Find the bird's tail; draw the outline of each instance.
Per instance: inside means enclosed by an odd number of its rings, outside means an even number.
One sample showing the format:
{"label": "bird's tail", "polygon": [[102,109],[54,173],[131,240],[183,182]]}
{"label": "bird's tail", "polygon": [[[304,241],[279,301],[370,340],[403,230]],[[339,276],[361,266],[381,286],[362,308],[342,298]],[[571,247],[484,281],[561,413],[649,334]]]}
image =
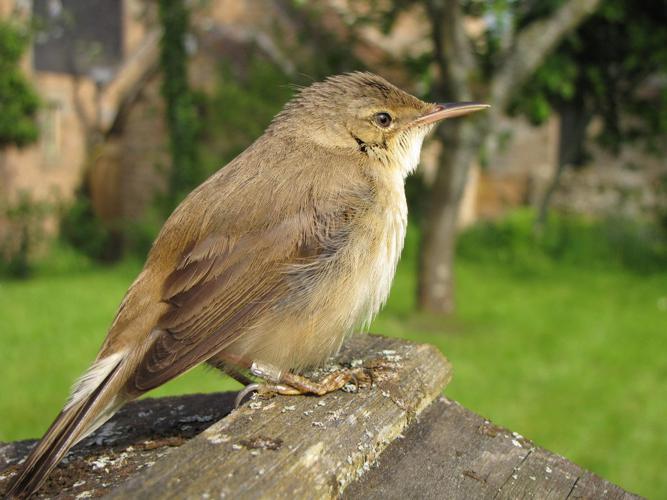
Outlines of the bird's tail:
{"label": "bird's tail", "polygon": [[120,374],[124,355],[120,354],[98,360],[77,383],[70,399],[38,444],[32,450],[18,475],[13,481],[6,493],[7,498],[26,498],[38,489],[51,471],[60,461],[69,450],[73,446],[105,422],[127,400],[116,392],[109,390],[111,384]]}

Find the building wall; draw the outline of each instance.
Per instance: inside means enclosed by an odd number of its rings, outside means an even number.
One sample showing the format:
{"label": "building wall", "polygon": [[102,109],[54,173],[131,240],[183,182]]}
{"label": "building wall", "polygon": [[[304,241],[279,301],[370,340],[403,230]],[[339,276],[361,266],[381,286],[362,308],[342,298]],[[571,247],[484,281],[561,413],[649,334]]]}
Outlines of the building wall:
{"label": "building wall", "polygon": [[168,151],[168,134],[164,117],[165,109],[160,93],[161,78],[155,74],[142,87],[138,94],[116,123],[113,131],[99,147],[95,160],[91,165],[89,182],[93,204],[96,213],[107,223],[130,221],[138,221],[150,206],[156,194],[164,190],[170,161]]}
{"label": "building wall", "polygon": [[[54,203],[67,203],[81,183],[86,170],[99,157],[100,149],[91,147],[99,142],[105,131],[100,129],[101,113],[116,115],[122,98],[113,93],[111,100],[106,96],[104,85],[98,85],[86,74],[75,75],[63,72],[41,71],[33,67],[33,53],[29,50],[24,57],[23,66],[42,100],[42,107],[39,113],[40,136],[37,143],[20,149],[13,147],[0,151],[0,196],[11,203],[22,193],[27,193],[36,201]],[[123,0],[123,14],[121,40],[125,59],[139,49],[149,31],[148,24],[154,21],[155,15],[145,2],[138,0]],[[0,0],[0,14],[4,18],[29,19],[31,2],[24,0]]]}
{"label": "building wall", "polygon": [[70,199],[80,180],[87,153],[88,120],[95,113],[91,105],[94,101],[95,87],[93,83],[85,79],[78,81],[65,75],[41,72],[33,74],[33,82],[43,102],[39,117],[40,127],[40,137],[36,144],[20,149],[12,146],[1,153],[1,163],[0,179],[6,199],[10,202],[21,193],[30,193],[31,197],[37,201],[59,202]]}

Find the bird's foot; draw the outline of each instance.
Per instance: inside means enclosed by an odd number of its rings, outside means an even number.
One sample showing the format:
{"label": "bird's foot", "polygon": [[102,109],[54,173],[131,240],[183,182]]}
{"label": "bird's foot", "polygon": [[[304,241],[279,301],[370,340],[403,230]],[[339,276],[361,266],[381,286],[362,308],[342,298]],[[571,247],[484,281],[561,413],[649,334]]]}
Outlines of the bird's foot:
{"label": "bird's foot", "polygon": [[369,385],[373,378],[366,368],[362,367],[357,368],[344,368],[338,369],[326,375],[323,379],[316,381],[303,376],[291,373],[285,373],[281,381],[296,392],[292,394],[313,394],[320,396],[336,391],[344,387],[352,381],[357,388]]}
{"label": "bird's foot", "polygon": [[255,392],[261,397],[270,397],[276,395],[299,395],[312,394],[321,396],[341,389],[351,382],[358,388],[368,386],[372,381],[372,376],[369,369],[364,367],[342,368],[328,374],[320,380],[313,380],[304,376],[288,372],[280,374],[276,383],[248,384],[236,397],[236,408],[240,405],[245,397],[249,394]]}
{"label": "bird's foot", "polygon": [[312,394],[320,396],[342,389],[351,383],[356,390],[372,385],[374,381],[380,382],[394,376],[397,366],[395,361],[384,358],[377,358],[366,361],[362,364],[348,368],[340,368],[327,374],[319,380],[314,380],[305,376],[287,372],[282,372],[269,365],[252,363],[250,370],[253,375],[267,381],[263,383],[250,383],[237,395],[236,402],[237,409],[248,394],[256,393],[261,397],[267,398],[277,395],[299,395]]}
{"label": "bird's foot", "polygon": [[257,393],[259,397],[266,398],[272,397],[279,394],[286,395],[298,395],[302,393],[297,391],[297,390],[282,384],[260,383],[253,383],[247,385],[244,389],[239,392],[235,400],[235,408],[239,407],[247,396],[253,393]]}

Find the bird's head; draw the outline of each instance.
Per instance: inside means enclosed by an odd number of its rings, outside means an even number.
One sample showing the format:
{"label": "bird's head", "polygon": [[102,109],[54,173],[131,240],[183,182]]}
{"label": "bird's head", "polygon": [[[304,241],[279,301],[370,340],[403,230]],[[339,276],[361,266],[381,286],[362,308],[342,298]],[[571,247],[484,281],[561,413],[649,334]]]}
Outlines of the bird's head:
{"label": "bird's head", "polygon": [[427,133],[441,120],[470,113],[488,108],[486,104],[471,102],[440,104],[427,103],[398,88],[379,76],[364,72],[355,72],[331,77],[302,89],[276,118],[271,127],[275,131],[283,131],[306,138],[325,147],[346,149],[355,154],[365,155],[382,163],[398,167],[405,175],[416,168],[423,140]]}

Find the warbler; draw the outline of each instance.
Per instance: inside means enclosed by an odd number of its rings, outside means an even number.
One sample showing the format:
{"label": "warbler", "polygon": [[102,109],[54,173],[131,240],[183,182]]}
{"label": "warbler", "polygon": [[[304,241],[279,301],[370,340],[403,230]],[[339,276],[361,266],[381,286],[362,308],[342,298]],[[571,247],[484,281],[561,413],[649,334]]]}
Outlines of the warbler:
{"label": "warbler", "polygon": [[321,365],[340,348],[346,337],[371,321],[387,298],[406,234],[407,210],[403,181],[418,165],[423,139],[438,121],[489,107],[478,103],[433,104],[422,101],[372,73],[358,72],[330,77],[300,90],[252,145],[189,194],[166,221],[150,251],[144,267],[127,292],[92,367],[75,384],[68,401],[40,442],[32,451],[6,494],[10,497],[26,497],[35,491],[71,447],[109,419],[122,405],[204,362],[222,369],[246,383],[254,376],[265,380],[264,389],[284,394],[325,393],[340,388],[353,374],[351,370],[336,372],[317,383],[300,375],[303,370]]}

